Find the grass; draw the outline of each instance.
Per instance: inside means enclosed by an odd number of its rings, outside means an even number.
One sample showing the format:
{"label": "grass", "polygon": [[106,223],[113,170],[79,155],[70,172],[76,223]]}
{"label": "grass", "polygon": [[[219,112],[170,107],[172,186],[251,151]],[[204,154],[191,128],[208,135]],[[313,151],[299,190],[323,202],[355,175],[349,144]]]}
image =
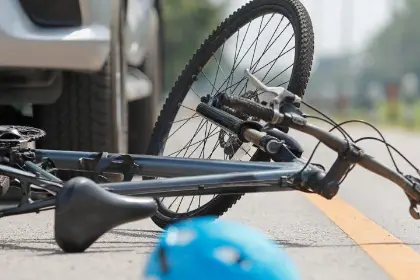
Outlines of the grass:
{"label": "grass", "polygon": [[344,114],[335,114],[334,118],[338,121],[344,121],[350,119],[362,119],[370,122],[374,124],[382,127],[391,128],[396,128],[403,129],[409,131],[420,131],[420,101],[418,101],[413,104],[411,109],[413,113],[413,117],[411,122],[407,120],[407,113],[410,107],[402,102],[397,104],[394,110],[396,114],[390,115],[391,110],[390,106],[386,102],[378,104],[373,110],[374,111],[369,112],[366,110],[361,110],[357,108],[352,108],[348,113]]}

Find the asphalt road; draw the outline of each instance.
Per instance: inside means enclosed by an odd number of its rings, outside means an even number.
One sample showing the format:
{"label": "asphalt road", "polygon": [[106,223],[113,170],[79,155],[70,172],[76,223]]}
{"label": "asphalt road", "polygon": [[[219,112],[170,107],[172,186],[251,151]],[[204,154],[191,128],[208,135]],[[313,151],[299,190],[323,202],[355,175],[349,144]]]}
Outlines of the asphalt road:
{"label": "asphalt road", "polygon": [[[338,198],[331,201],[313,198],[299,193],[257,194],[247,195],[237,203],[225,217],[238,220],[262,230],[283,247],[295,262],[304,279],[378,279],[420,279],[420,274],[415,271],[416,267],[420,267],[419,247],[420,222],[415,221],[409,216],[407,199],[397,187],[383,179],[357,167],[343,185]],[[53,212],[0,219],[0,279],[101,279],[139,279],[142,268],[160,230],[148,220],[129,224],[118,228],[105,235],[86,252],[81,254],[63,254],[54,242],[53,229]],[[387,139],[398,147],[416,163],[420,163],[420,136],[413,133],[393,130],[384,130]],[[386,151],[380,143],[368,142],[363,145],[368,152],[381,159],[390,164]],[[316,157],[318,162],[330,164],[336,156],[324,148],[319,150]],[[301,141],[308,153],[316,143],[313,139],[299,134]],[[353,127],[349,130],[357,137],[375,134],[369,130]]]}

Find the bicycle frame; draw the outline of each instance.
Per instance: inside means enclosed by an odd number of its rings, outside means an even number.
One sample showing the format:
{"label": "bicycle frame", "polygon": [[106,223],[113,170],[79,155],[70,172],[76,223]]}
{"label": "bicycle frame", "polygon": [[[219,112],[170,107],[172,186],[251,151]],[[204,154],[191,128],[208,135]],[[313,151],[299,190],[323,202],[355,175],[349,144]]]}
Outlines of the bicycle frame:
{"label": "bicycle frame", "polygon": [[[123,195],[150,197],[166,197],[171,196],[240,194],[260,192],[273,192],[294,190],[301,181],[305,182],[316,173],[324,172],[319,167],[310,164],[303,170],[305,163],[302,159],[294,157],[286,162],[252,162],[192,159],[158,156],[136,155],[126,155],[71,151],[45,150],[30,150],[34,153],[36,162],[40,162],[46,158],[52,161],[57,169],[80,171],[94,171],[96,165],[105,159],[109,162],[100,172],[130,174],[121,182],[113,182],[100,184],[100,186],[111,192]],[[0,165],[0,174],[15,178],[21,182],[22,190],[22,199],[20,205],[0,210],[0,217],[30,213],[53,209],[55,205],[55,197],[34,201],[29,200],[30,185],[32,184],[53,193],[59,192],[63,184],[61,180],[31,161],[26,161],[21,170],[4,165]],[[150,177],[165,177],[165,179],[130,181],[135,175]],[[131,164],[127,165],[121,157],[130,158]]]}
{"label": "bicycle frame", "polygon": [[[303,169],[305,162],[296,158],[290,162],[252,162],[192,159],[158,156],[136,155],[129,155],[137,167],[134,171],[134,175],[154,177],[164,177],[169,179],[149,180],[100,184],[101,186],[112,192],[125,195],[160,197],[169,196],[179,196],[211,194],[232,194],[258,192],[266,192],[292,190],[294,182],[286,179],[295,175]],[[42,150],[35,150],[36,159],[47,158],[52,160],[58,169],[82,170],[80,164],[84,160],[93,160],[98,157],[98,153],[66,151]],[[104,172],[122,173],[122,160],[114,160]],[[305,180],[316,172],[320,172],[320,168],[310,165],[301,173],[301,179]],[[119,154],[108,154],[107,158],[115,157]]]}

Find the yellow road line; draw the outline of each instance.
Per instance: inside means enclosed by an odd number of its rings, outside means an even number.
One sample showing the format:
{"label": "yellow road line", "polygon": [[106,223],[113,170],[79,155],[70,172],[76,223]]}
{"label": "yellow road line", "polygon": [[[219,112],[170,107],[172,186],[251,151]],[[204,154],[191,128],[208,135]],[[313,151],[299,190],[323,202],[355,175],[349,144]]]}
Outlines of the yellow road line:
{"label": "yellow road line", "polygon": [[321,210],[324,214],[338,226],[381,267],[392,279],[401,280],[420,280],[420,255],[410,247],[365,216],[353,207],[338,197],[331,200],[327,200],[317,195],[311,195],[305,194],[308,200]]}

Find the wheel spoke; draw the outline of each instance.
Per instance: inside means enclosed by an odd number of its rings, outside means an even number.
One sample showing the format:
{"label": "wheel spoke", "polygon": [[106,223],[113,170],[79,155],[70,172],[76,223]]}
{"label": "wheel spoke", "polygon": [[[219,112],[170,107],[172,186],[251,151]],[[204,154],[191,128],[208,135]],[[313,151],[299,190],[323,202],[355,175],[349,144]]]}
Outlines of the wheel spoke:
{"label": "wheel spoke", "polygon": [[[295,32],[298,25],[293,25],[299,18],[289,22],[289,16],[268,10],[265,12],[255,13],[255,17],[245,23],[242,18],[237,18],[234,26],[238,29],[233,30],[226,28],[220,30],[218,35],[213,35],[217,40],[217,50],[213,43],[204,43],[214,49],[201,52],[204,57],[200,57],[198,61],[206,61],[205,65],[196,65],[192,73],[197,73],[193,83],[188,85],[187,91],[191,93],[192,98],[198,97],[198,102],[202,102],[201,97],[206,95],[213,97],[221,93],[243,96],[258,101],[262,92],[254,89],[242,73],[246,67],[251,73],[259,75],[262,81],[269,80],[266,84],[277,83],[279,87],[290,82],[291,77],[285,78],[293,69],[295,60],[285,63],[290,56],[297,54],[295,50],[308,42],[299,42],[300,46],[291,45],[297,42],[294,34],[288,35],[290,31]],[[177,107],[191,113],[174,119],[171,124],[177,124],[166,139],[165,143],[171,138],[174,144],[167,156],[171,156],[188,158],[236,160],[255,160],[255,147],[245,146],[237,136],[226,132],[212,122],[200,116],[195,110],[195,105],[191,104],[191,98],[187,99],[184,95],[176,101],[185,100]],[[172,201],[165,201],[166,209],[171,209],[167,217],[190,217],[202,212],[203,207],[211,207],[208,201],[214,201],[219,195],[201,195],[197,193],[188,197],[182,196],[175,197]],[[226,36],[226,34],[231,35],[223,40],[219,36]],[[173,140],[175,134],[181,137]],[[280,45],[281,41],[286,44]],[[199,122],[197,117],[201,117]]]}

